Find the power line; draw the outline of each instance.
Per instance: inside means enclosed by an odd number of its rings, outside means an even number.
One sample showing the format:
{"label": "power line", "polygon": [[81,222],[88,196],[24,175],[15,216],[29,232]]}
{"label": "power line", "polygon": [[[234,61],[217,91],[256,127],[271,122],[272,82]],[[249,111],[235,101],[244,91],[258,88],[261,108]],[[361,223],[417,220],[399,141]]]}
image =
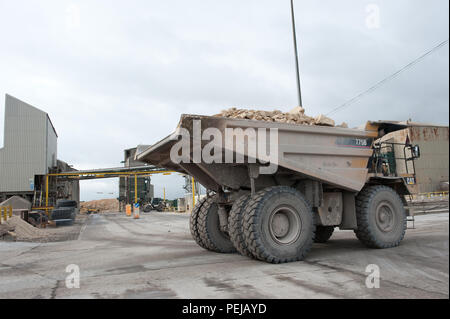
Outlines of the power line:
{"label": "power line", "polygon": [[396,72],[385,78],[374,85],[341,105],[333,109],[333,110],[326,114],[328,116],[338,111],[339,110],[352,104],[364,96],[374,91],[389,81],[393,79],[405,71],[421,61],[423,59],[441,48],[449,42],[449,38],[434,47],[402,68]]}

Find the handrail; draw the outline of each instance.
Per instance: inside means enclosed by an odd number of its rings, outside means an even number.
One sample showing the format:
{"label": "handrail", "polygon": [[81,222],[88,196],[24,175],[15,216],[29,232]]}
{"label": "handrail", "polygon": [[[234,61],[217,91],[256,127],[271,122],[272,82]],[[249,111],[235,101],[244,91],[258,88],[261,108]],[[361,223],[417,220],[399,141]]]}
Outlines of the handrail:
{"label": "handrail", "polygon": [[429,192],[421,193],[410,195],[411,199],[415,199],[414,200],[418,199],[422,198],[420,199],[428,198],[426,199],[444,198],[449,196],[449,191],[437,191],[435,192]]}

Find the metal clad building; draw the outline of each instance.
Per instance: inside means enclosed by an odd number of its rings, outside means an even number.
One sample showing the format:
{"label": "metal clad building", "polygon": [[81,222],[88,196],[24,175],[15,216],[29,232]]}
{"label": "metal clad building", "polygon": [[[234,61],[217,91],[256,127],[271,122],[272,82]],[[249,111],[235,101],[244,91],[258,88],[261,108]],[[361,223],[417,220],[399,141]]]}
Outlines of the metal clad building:
{"label": "metal clad building", "polygon": [[[415,166],[418,189],[418,193],[424,193],[440,191],[442,187],[442,182],[449,182],[449,127],[429,124],[415,123],[407,122],[408,128],[385,135],[381,140],[398,143],[404,143],[408,141],[413,145],[420,145],[421,157],[414,162]],[[397,166],[399,173],[406,173],[406,165],[399,160]],[[403,148],[398,145],[395,149],[396,156],[399,157],[403,156]],[[411,171],[412,167],[410,163],[407,170]]]}
{"label": "metal clad building", "polygon": [[10,193],[19,192],[29,192],[34,190],[34,181],[35,175],[43,175],[48,174],[49,168],[57,166],[57,134],[47,113],[40,110],[7,94],[6,96],[5,110],[4,147],[0,149],[0,192],[6,192]]}
{"label": "metal clad building", "polygon": [[449,127],[409,127],[410,138],[412,144],[416,144],[420,145],[422,160],[420,158],[416,163],[417,179],[420,193],[439,191],[441,188],[441,183],[449,181]]}
{"label": "metal clad building", "polygon": [[[119,177],[119,200],[121,204],[121,210],[123,210],[126,204],[134,204],[135,194],[134,188],[135,184],[134,176],[129,176],[125,177]],[[154,186],[151,182],[151,177],[147,176],[143,177],[137,177],[137,186],[138,200],[146,202],[150,202],[150,200],[154,198]],[[129,168],[133,167],[146,166],[146,163],[135,160],[136,148],[133,148],[124,150],[124,160],[123,162],[125,167]]]}

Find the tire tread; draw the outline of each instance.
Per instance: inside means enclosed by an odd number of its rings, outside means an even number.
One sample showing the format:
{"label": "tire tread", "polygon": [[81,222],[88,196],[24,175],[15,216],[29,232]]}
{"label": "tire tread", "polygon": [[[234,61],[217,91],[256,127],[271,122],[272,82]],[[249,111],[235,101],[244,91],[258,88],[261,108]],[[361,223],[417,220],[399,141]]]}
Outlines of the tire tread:
{"label": "tire tread", "polygon": [[406,230],[406,216],[403,222],[404,224],[402,234],[398,240],[390,243],[382,243],[373,232],[371,226],[369,219],[370,208],[370,204],[375,195],[381,191],[387,191],[394,194],[399,200],[401,205],[404,206],[399,196],[392,188],[382,185],[377,185],[375,186],[370,186],[363,189],[358,195],[356,199],[356,205],[357,229],[354,231],[357,238],[365,245],[370,248],[377,248],[381,249],[394,247],[398,246],[404,237]]}
{"label": "tire tread", "polygon": [[[272,186],[257,192],[249,201],[244,210],[243,227],[243,232],[247,247],[252,254],[254,258],[271,263],[282,263],[298,261],[302,260],[305,257],[312,247],[315,231],[314,215],[310,205],[300,192],[290,187],[284,186]],[[312,235],[305,244],[300,254],[295,257],[287,258],[281,258],[271,255],[264,247],[255,226],[258,215],[259,209],[267,198],[277,193],[283,193],[285,192],[289,192],[302,199],[308,208],[308,212],[312,215],[311,217],[312,222],[310,226],[312,229]]]}
{"label": "tire tread", "polygon": [[246,256],[252,258],[253,256],[247,246],[243,232],[243,213],[246,205],[250,199],[250,195],[243,195],[235,201],[229,214],[228,225],[230,238],[233,244],[236,249],[241,255]]}

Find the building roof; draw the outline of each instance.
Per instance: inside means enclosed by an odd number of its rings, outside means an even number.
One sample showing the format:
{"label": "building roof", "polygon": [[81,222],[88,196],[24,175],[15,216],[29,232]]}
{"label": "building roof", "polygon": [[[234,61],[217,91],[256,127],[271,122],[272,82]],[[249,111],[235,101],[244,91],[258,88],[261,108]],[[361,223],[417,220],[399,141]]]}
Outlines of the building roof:
{"label": "building roof", "polygon": [[408,121],[387,121],[381,120],[383,121],[373,122],[374,123],[380,123],[398,125],[410,127],[438,127],[447,128],[450,126],[444,125],[429,123],[415,122],[407,120]]}
{"label": "building roof", "polygon": [[36,107],[32,106],[32,105],[9,94],[6,94],[7,99],[8,97],[19,101],[26,105],[27,106],[31,108],[36,110],[36,111],[44,113],[49,121],[54,132],[57,137],[58,137],[58,135],[54,126],[48,114],[44,111]]}

